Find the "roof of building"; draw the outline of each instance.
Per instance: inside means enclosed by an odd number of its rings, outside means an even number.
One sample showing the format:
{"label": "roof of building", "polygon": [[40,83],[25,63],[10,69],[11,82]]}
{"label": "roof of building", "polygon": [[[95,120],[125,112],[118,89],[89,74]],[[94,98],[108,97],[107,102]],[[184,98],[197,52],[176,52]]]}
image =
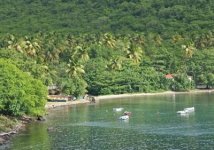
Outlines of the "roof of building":
{"label": "roof of building", "polygon": [[171,74],[167,74],[166,73],[165,78],[169,79],[173,79],[173,75]]}

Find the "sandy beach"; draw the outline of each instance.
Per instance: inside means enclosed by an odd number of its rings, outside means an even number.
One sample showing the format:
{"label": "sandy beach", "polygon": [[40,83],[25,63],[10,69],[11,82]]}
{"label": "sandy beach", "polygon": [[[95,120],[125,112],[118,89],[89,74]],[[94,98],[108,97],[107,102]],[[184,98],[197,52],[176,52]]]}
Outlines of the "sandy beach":
{"label": "sandy beach", "polygon": [[[169,91],[153,93],[131,93],[127,94],[111,95],[105,95],[95,96],[95,100],[97,101],[107,99],[114,99],[119,98],[134,97],[145,96],[158,95],[162,95],[175,94],[179,94],[190,93],[188,94],[195,93],[202,93],[204,92],[209,93],[214,92],[214,89],[211,89],[207,90],[193,90],[186,92],[179,92]],[[44,107],[47,109],[49,109],[62,106],[67,106],[71,105],[84,104],[90,103],[90,101],[88,100],[81,99],[79,100],[63,102],[47,102],[46,106]]]}
{"label": "sandy beach", "polygon": [[178,94],[191,93],[189,94],[194,93],[209,93],[214,92],[214,89],[209,89],[211,90],[193,90],[186,92],[182,92],[166,91],[162,92],[148,93],[133,93],[125,94],[113,95],[109,95],[97,96],[96,99],[98,100],[107,99],[118,98],[133,97],[145,96],[158,95],[163,95],[174,94]]}
{"label": "sandy beach", "polygon": [[66,106],[79,104],[83,104],[90,103],[90,101],[81,99],[81,100],[70,101],[64,102],[47,102],[45,106],[46,109],[49,109],[61,106]]}

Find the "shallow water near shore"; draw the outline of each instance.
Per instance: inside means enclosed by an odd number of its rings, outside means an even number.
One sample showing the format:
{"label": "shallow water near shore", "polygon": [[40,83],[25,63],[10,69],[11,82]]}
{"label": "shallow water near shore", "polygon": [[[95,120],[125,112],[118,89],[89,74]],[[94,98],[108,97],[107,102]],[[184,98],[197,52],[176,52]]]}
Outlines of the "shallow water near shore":
{"label": "shallow water near shore", "polygon": [[[107,150],[111,149],[132,150],[155,150],[184,150],[188,149],[203,150],[209,150],[213,149],[214,145],[214,93],[189,93],[185,94],[179,94],[163,95],[147,96],[117,99],[102,100],[98,103],[90,105],[88,104],[76,105],[51,109],[46,117],[48,119],[44,122],[37,122],[28,125],[25,131],[23,131],[12,138],[7,149],[16,150],[39,150],[57,150],[61,149],[82,150],[88,149],[95,150]],[[191,106],[195,106],[195,111],[186,115],[179,115],[175,112]],[[123,113],[123,111],[130,111],[132,114],[129,120],[123,121],[118,119]],[[113,111],[113,108],[117,108],[120,107],[125,109],[120,112]]]}

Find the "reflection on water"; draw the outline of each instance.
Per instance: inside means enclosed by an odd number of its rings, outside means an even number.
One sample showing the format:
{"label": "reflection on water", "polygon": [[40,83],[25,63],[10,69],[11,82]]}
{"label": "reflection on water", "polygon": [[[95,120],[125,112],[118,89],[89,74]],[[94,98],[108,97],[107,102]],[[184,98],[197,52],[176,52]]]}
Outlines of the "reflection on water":
{"label": "reflection on water", "polygon": [[[161,150],[188,150],[186,149],[208,150],[213,149],[214,145],[214,94],[209,93],[205,94],[181,94],[161,96],[150,96],[110,100],[104,100],[94,105],[86,105],[58,108],[49,111],[46,122],[35,123],[28,126],[27,129],[13,138],[10,145],[10,149],[15,150],[26,150],[31,149],[40,150],[77,149],[110,150],[108,149],[137,150],[152,150],[156,149]],[[123,111],[119,112],[113,111],[113,108],[124,108],[124,111],[129,111],[133,113],[128,121],[117,120],[123,113]],[[196,111],[185,116],[179,115],[176,112],[187,107],[193,107],[194,105]]]}

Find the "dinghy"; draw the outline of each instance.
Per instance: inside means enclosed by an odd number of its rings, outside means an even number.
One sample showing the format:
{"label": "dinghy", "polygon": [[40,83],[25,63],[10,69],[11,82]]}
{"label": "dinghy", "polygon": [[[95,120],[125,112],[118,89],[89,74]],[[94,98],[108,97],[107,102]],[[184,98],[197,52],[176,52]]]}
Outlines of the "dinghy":
{"label": "dinghy", "polygon": [[190,107],[188,108],[183,108],[185,109],[181,111],[177,111],[177,113],[182,115],[190,113],[195,111],[195,108],[194,107]]}
{"label": "dinghy", "polygon": [[128,120],[129,118],[129,116],[128,115],[124,115],[118,118],[121,120]]}
{"label": "dinghy", "polygon": [[195,110],[195,108],[193,107],[188,107],[190,108],[185,108],[184,111],[189,112],[194,112]]}
{"label": "dinghy", "polygon": [[184,111],[177,111],[178,114],[186,114],[188,112]]}
{"label": "dinghy", "polygon": [[123,108],[113,108],[113,111],[119,112],[123,110]]}

